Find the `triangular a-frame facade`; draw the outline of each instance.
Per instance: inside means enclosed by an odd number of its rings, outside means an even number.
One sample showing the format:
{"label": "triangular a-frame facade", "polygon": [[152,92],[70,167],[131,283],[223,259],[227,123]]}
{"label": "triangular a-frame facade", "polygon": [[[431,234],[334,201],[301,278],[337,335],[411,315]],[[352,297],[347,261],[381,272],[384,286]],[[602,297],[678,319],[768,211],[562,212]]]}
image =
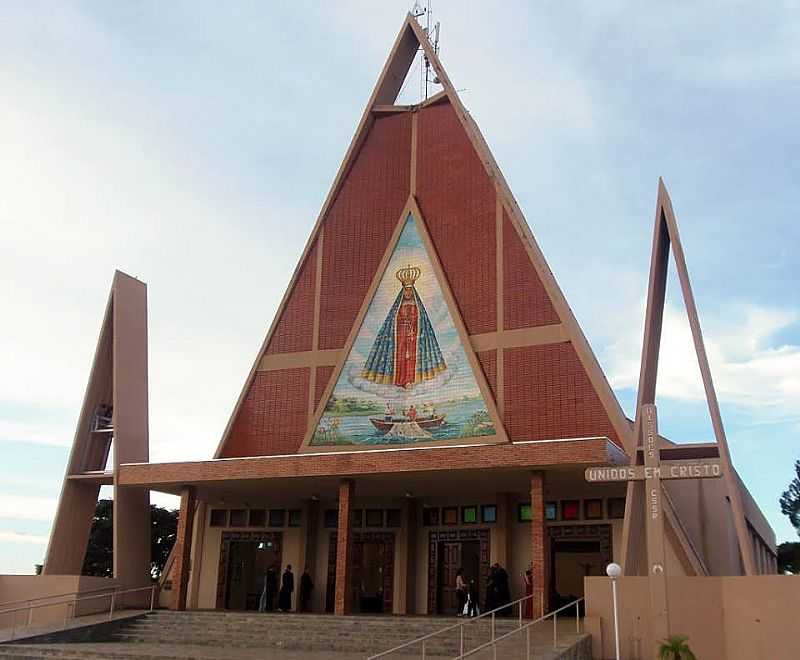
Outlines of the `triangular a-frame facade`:
{"label": "triangular a-frame facade", "polygon": [[[743,575],[752,575],[756,573],[749,533],[740,490],[733,467],[705,347],[685,257],[671,200],[663,181],[659,178],[653,237],[644,333],[637,402],[637,414],[633,429],[637,449],[642,446],[642,429],[641,411],[643,406],[655,403],[659,356],[670,252],[673,257],[695,349],[722,470],[723,480],[737,541]],[[643,545],[643,516],[645,495],[641,482],[629,482],[626,500],[626,511],[622,542],[622,561],[625,572],[634,575],[641,572]],[[667,532],[680,541],[687,556],[700,564],[699,575],[710,572],[703,562],[701,553],[692,548],[691,539],[681,527],[669,491],[664,489]]]}
{"label": "triangular a-frame facade", "polygon": [[[464,107],[422,28],[410,14],[403,24],[275,318],[250,373],[216,453],[216,458],[288,454],[313,448],[309,440],[347,354],[347,342],[358,330],[358,318],[369,302],[369,295],[409,198],[418,205],[445,287],[452,294],[454,314],[463,324],[469,350],[477,358],[494,408],[504,437],[513,442],[602,436],[628,450],[632,449],[631,428],[481,134]],[[423,51],[444,91],[414,106],[393,105],[418,49]]]}

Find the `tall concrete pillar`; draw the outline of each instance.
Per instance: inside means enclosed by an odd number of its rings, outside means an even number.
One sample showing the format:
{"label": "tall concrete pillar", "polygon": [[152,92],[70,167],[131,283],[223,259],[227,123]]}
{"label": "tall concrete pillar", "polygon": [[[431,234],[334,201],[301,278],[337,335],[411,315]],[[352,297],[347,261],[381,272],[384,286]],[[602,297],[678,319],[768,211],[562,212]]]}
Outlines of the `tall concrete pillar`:
{"label": "tall concrete pillar", "polygon": [[352,605],[349,590],[352,550],[352,532],[351,523],[352,501],[354,494],[354,481],[350,479],[341,479],[339,490],[338,527],[336,561],[335,596],[334,611],[336,615],[350,614]]}
{"label": "tall concrete pillar", "polygon": [[122,273],[116,273],[114,280],[113,328],[113,401],[114,435],[113,447],[114,491],[113,523],[114,575],[124,587],[133,588],[150,585],[151,520],[149,490],[145,488],[120,486],[118,482],[120,464],[149,462],[148,413],[148,370],[146,289],[142,283]]}

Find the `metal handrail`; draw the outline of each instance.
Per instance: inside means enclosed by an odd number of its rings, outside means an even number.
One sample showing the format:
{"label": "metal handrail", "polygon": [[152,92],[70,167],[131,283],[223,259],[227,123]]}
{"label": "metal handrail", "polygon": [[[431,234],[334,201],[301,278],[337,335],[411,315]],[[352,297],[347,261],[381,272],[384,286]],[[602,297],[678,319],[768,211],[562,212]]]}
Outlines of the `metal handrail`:
{"label": "metal handrail", "polygon": [[553,630],[553,648],[557,648],[558,643],[557,616],[559,612],[574,606],[576,609],[576,632],[580,634],[580,603],[585,599],[582,597],[544,615],[520,627],[508,632],[466,652],[462,652],[453,660],[462,660],[474,654],[491,646],[495,646],[495,658],[496,656],[496,647],[497,643],[525,630],[526,632],[526,659],[530,660],[530,631],[531,627],[553,616],[554,625]]}
{"label": "metal handrail", "polygon": [[[520,604],[519,611],[520,629],[522,626],[522,608],[521,604],[525,601],[533,599],[534,594],[529,594],[524,597],[500,606],[475,617],[471,617],[453,624],[380,653],[371,656],[366,660],[375,660],[389,655],[404,648],[421,643],[423,644],[423,658],[425,657],[424,652],[425,642],[431,638],[452,630],[472,624],[483,618],[491,615],[492,627],[492,635],[494,639],[495,624],[495,616],[497,612],[513,607],[515,605]],[[460,636],[462,651],[463,653],[463,629]]]}
{"label": "metal handrail", "polygon": [[[60,594],[48,596],[44,596],[33,598],[22,599],[10,601],[0,602],[0,607],[22,603],[32,603],[36,601],[69,597],[82,593],[93,593],[103,591],[118,589],[118,585],[114,585],[87,590],[76,590]],[[0,609],[0,613],[4,612]]]}
{"label": "metal handrail", "polygon": [[[7,614],[14,614],[21,611],[28,611],[27,621],[26,625],[30,626],[32,622],[32,614],[34,609],[45,607],[52,607],[58,605],[67,605],[64,619],[65,626],[72,613],[74,619],[75,606],[79,602],[102,598],[111,597],[108,620],[112,620],[115,607],[115,603],[118,596],[131,593],[145,591],[150,591],[150,604],[149,611],[153,611],[155,607],[155,600],[157,585],[155,584],[149,586],[122,590],[115,590],[108,593],[80,596],[56,602],[49,602],[30,605],[7,609],[0,611],[0,615]],[[16,616],[12,618],[11,633],[11,640],[15,639],[16,627],[17,629]]]}

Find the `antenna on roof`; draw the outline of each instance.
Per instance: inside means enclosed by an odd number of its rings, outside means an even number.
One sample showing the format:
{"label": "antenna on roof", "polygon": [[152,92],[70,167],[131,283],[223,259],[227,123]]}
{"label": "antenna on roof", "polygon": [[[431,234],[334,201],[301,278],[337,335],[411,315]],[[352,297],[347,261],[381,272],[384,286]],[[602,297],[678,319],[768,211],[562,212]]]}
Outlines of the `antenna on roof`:
{"label": "antenna on roof", "polygon": [[[425,23],[423,30],[433,47],[434,53],[438,55],[439,49],[440,22],[437,21],[431,29],[432,17],[432,9],[431,4],[432,0],[425,0],[425,7],[421,6],[418,0],[415,0],[411,13],[418,22],[421,17],[425,17]],[[435,74],[431,77],[431,65],[426,55],[422,51],[421,58],[421,70],[420,93],[421,100],[427,100],[429,93],[429,83],[439,84],[439,79]]]}

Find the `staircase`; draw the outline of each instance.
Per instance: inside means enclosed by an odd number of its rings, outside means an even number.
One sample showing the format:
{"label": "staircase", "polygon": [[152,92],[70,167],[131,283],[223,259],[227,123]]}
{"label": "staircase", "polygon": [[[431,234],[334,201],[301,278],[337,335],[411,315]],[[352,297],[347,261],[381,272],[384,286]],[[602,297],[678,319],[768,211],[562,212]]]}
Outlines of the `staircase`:
{"label": "staircase", "polygon": [[[310,614],[268,614],[215,611],[196,611],[176,612],[163,610],[150,612],[121,624],[115,630],[91,636],[83,635],[80,643],[64,643],[68,639],[56,639],[50,634],[43,644],[0,644],[0,658],[70,658],[132,658],[143,657],[165,659],[204,658],[328,658],[339,659],[363,658],[441,629],[456,622],[456,618],[415,616],[337,616]],[[459,650],[459,633],[457,629],[429,640],[426,650],[428,656],[456,656]],[[465,641],[469,648],[491,639],[491,623],[489,619],[476,621],[465,628]],[[497,618],[496,636],[515,629],[518,620]],[[391,656],[391,660],[406,660],[420,657],[420,649],[412,649],[407,652]]]}
{"label": "staircase", "polygon": [[[457,620],[443,617],[343,616],[304,614],[257,614],[222,612],[154,612],[127,625],[115,634],[114,640],[131,643],[166,644],[185,644],[213,646],[357,653],[367,656],[441,629]],[[458,636],[450,636],[437,641],[427,652],[440,655],[458,651]],[[475,626],[476,630],[471,633],[475,638],[490,639],[489,621],[481,622]],[[510,630],[516,622],[508,620],[498,621],[497,629]]]}

